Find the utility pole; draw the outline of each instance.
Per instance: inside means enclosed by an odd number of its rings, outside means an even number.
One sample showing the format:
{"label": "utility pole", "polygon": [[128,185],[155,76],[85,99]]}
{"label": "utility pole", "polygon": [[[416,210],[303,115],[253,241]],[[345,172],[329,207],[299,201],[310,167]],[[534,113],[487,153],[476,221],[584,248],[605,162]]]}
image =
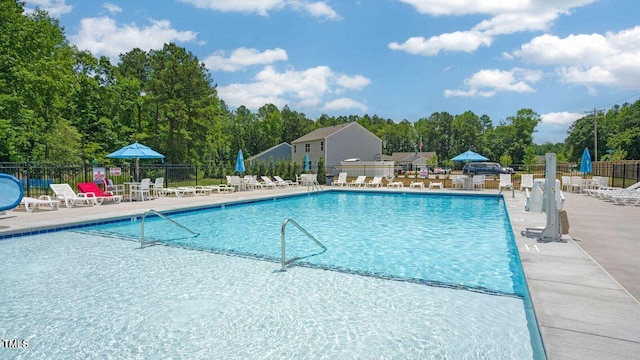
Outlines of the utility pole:
{"label": "utility pole", "polygon": [[[597,116],[598,112],[604,112],[604,109],[598,109],[594,108],[593,111],[594,133],[594,161],[598,161],[598,151],[597,132]],[[584,113],[591,114],[591,111],[587,112]]]}

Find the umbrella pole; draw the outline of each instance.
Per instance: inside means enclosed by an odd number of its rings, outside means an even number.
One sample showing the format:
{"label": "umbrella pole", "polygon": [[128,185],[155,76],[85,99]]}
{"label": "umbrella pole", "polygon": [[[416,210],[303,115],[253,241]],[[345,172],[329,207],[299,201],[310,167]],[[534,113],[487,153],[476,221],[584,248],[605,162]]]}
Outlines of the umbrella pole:
{"label": "umbrella pole", "polygon": [[136,181],[139,182],[140,182],[139,167],[139,157],[136,157]]}

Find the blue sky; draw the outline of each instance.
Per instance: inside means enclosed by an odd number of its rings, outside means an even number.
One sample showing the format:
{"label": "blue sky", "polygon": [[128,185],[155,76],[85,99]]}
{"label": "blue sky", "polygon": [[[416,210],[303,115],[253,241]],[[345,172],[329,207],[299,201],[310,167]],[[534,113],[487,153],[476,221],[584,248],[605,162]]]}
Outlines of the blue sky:
{"label": "blue sky", "polygon": [[454,115],[470,110],[479,115],[487,114],[496,124],[523,108],[531,108],[543,117],[534,136],[535,143],[564,141],[569,124],[594,109],[608,109],[617,104],[636,101],[640,94],[640,0],[245,0],[112,0],[108,2],[81,0],[28,0],[26,8],[40,7],[59,19],[71,43],[95,56],[106,55],[116,64],[119,55],[137,47],[144,50],[159,49],[166,42],[174,42],[195,54],[210,70],[220,96],[233,110],[242,104],[255,111],[267,102],[282,108],[285,104],[313,119],[324,113],[331,115],[373,114],[399,122],[405,119],[412,122],[436,112],[448,112]]}

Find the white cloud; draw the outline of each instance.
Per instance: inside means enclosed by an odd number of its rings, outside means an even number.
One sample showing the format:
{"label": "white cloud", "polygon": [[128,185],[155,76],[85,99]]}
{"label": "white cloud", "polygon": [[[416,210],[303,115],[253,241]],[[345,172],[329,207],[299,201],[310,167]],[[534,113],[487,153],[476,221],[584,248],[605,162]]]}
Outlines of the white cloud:
{"label": "white cloud", "polygon": [[330,111],[335,111],[353,109],[358,109],[363,112],[366,112],[367,108],[365,104],[361,103],[350,98],[340,98],[328,102],[323,106],[323,110]]}
{"label": "white cloud", "polygon": [[555,143],[562,142],[566,139],[569,126],[576,120],[585,116],[585,114],[579,113],[568,112],[556,112],[541,114],[541,123],[536,127],[536,131],[533,135],[535,143],[540,144],[547,142]]}
{"label": "white cloud", "polygon": [[86,18],[81,20],[78,33],[70,36],[71,41],[80,49],[89,51],[95,55],[104,55],[111,58],[112,62],[117,62],[119,55],[127,52],[137,47],[144,50],[159,49],[167,42],[190,42],[195,41],[197,33],[189,31],[179,31],[173,28],[168,20],[156,20],[150,19],[150,25],[143,27],[139,27],[135,24],[123,25],[119,27],[115,20],[108,17]]}
{"label": "white cloud", "polygon": [[476,50],[481,46],[491,46],[492,38],[475,31],[467,31],[461,32],[456,32],[443,34],[426,39],[422,37],[414,37],[410,38],[401,44],[393,42],[388,45],[391,50],[399,50],[407,52],[411,54],[431,56],[436,55],[441,51],[458,51],[471,52]]}
{"label": "white cloud", "polygon": [[524,44],[513,55],[533,64],[555,66],[557,74],[563,82],[582,85],[588,88],[591,92],[595,92],[594,86],[602,85],[635,91],[640,90],[640,60],[640,25],[632,28],[604,34],[584,34],[570,35],[564,38],[551,35],[545,35],[539,36]]}
{"label": "white cloud", "polygon": [[520,12],[520,13],[527,12],[531,13],[543,11],[545,9],[554,8],[562,11],[566,11],[572,8],[586,5],[597,0],[560,0],[550,1],[528,0],[484,0],[480,1],[476,0],[399,0],[399,1],[413,6],[419,13],[437,16],[442,15],[497,14]]}
{"label": "white cloud", "polygon": [[341,92],[345,89],[358,90],[369,84],[370,80],[360,75],[347,75],[335,74],[328,66],[319,66],[300,71],[290,68],[283,72],[279,72],[271,66],[267,66],[254,77],[254,82],[243,84],[234,84],[218,87],[219,96],[228,104],[236,107],[242,105],[255,110],[267,103],[272,103],[277,106],[289,105],[304,109],[313,109],[325,102],[324,108],[329,107],[347,106],[361,109],[363,105],[353,100],[350,104],[347,100],[333,99],[327,99],[333,94]]}
{"label": "white cloud", "polygon": [[371,81],[367,78],[361,75],[349,76],[347,75],[337,76],[336,83],[346,89],[360,90],[369,85]]}
{"label": "white cloud", "polygon": [[489,20],[483,20],[470,29],[432,36],[427,39],[421,36],[415,36],[411,37],[403,43],[393,42],[388,45],[391,49],[419,55],[432,56],[436,55],[441,51],[458,51],[471,52],[476,50],[481,46],[490,46],[496,36],[528,31],[545,31],[560,15],[570,13],[571,9],[588,4],[597,0],[569,0],[547,1],[521,0],[480,0],[398,0],[414,7],[418,12],[435,16],[449,15],[454,16],[477,14],[490,16]]}
{"label": "white cloud", "polygon": [[586,115],[582,113],[574,113],[564,111],[566,112],[555,112],[543,114],[541,116],[541,123],[546,124],[550,124],[567,126],[571,124],[576,120],[581,118]]}
{"label": "white cloud", "polygon": [[268,16],[269,12],[281,10],[288,8],[299,11],[303,11],[315,17],[333,20],[337,20],[341,17],[324,1],[312,2],[301,0],[180,0],[181,2],[190,4],[199,8],[225,12],[236,12],[255,13],[262,16]]}
{"label": "white cloud", "polygon": [[104,3],[103,6],[106,9],[111,13],[113,14],[122,12],[122,8],[120,6],[110,3]]}
{"label": "white cloud", "polygon": [[31,6],[46,10],[51,17],[59,17],[64,14],[71,12],[74,6],[68,5],[64,2],[67,0],[30,0],[25,3],[29,6],[25,8],[28,12],[35,10]]}
{"label": "white cloud", "polygon": [[309,3],[305,3],[304,6],[308,13],[315,17],[324,18],[332,20],[337,20],[341,19],[341,18],[336,11],[324,2],[320,1],[320,2]]}
{"label": "white cloud", "polygon": [[544,75],[539,71],[517,68],[507,71],[492,69],[487,69],[477,72],[464,81],[464,89],[458,90],[452,90],[448,89],[443,93],[447,97],[457,96],[466,97],[491,97],[495,95],[499,92],[513,92],[522,93],[535,91],[529,84],[540,81]]}
{"label": "white cloud", "polygon": [[277,61],[286,61],[288,58],[286,51],[280,48],[272,49],[268,49],[261,52],[256,49],[243,47],[234,50],[228,55],[223,51],[219,51],[205,58],[203,61],[209,70],[219,70],[232,72],[237,71],[249,66],[256,65],[264,65],[273,63]]}

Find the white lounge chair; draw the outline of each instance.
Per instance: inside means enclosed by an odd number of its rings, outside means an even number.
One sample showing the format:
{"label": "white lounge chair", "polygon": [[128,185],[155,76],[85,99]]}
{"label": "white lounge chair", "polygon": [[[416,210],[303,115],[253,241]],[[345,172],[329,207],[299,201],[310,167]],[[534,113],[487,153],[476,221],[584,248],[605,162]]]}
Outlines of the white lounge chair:
{"label": "white lounge chair", "polygon": [[636,190],[631,190],[623,193],[615,194],[610,197],[613,202],[618,204],[627,206],[628,205],[635,206],[640,205],[640,191]]}
{"label": "white lounge chair", "polygon": [[410,188],[417,188],[424,189],[424,182],[422,181],[412,181],[410,184]]}
{"label": "white lounge chair", "polygon": [[525,189],[530,189],[528,190],[532,191],[533,183],[533,174],[524,174],[521,176],[520,191],[521,191]]}
{"label": "white lounge chair", "polygon": [[266,188],[270,188],[274,189],[278,187],[277,184],[272,181],[269,177],[265,176],[261,176],[261,178],[263,181],[262,185],[268,187]]}
{"label": "white lounge chair", "polygon": [[627,193],[640,190],[640,182],[638,182],[625,188],[618,188],[614,187],[608,188],[602,188],[597,190],[593,190],[588,193],[589,195],[600,198],[604,200],[610,200],[614,196],[622,196],[627,194]]}
{"label": "white lounge chair", "polygon": [[75,193],[69,184],[63,183],[65,184],[51,184],[49,185],[58,200],[64,201],[66,207],[70,208],[77,205],[83,205],[92,206],[97,204],[96,197],[90,197],[86,194],[82,193]]}
{"label": "white lounge chair", "polygon": [[38,198],[23,197],[20,204],[24,206],[26,211],[30,213],[36,209],[40,209],[42,207],[47,207],[53,210],[57,210],[59,207],[59,200],[50,199],[52,198],[47,195],[43,195]]}
{"label": "white lounge chair", "polygon": [[343,172],[339,173],[337,180],[336,180],[332,182],[332,186],[342,186],[347,185],[347,174],[346,172]]}
{"label": "white lounge chair", "polygon": [[352,181],[347,185],[351,186],[355,186],[359,187],[367,185],[366,184],[366,176],[359,176],[354,180]]}
{"label": "white lounge chair", "polygon": [[273,177],[275,180],[275,182],[278,186],[283,187],[293,186],[295,184],[290,180],[283,180],[281,177],[277,176],[273,176]]}
{"label": "white lounge chair", "polygon": [[374,176],[374,178],[370,181],[366,183],[366,186],[369,187],[381,187],[382,185],[382,176]]}
{"label": "white lounge chair", "polygon": [[511,180],[511,174],[500,174],[500,178],[498,188],[499,191],[504,189],[508,189],[513,190],[514,186]]}

